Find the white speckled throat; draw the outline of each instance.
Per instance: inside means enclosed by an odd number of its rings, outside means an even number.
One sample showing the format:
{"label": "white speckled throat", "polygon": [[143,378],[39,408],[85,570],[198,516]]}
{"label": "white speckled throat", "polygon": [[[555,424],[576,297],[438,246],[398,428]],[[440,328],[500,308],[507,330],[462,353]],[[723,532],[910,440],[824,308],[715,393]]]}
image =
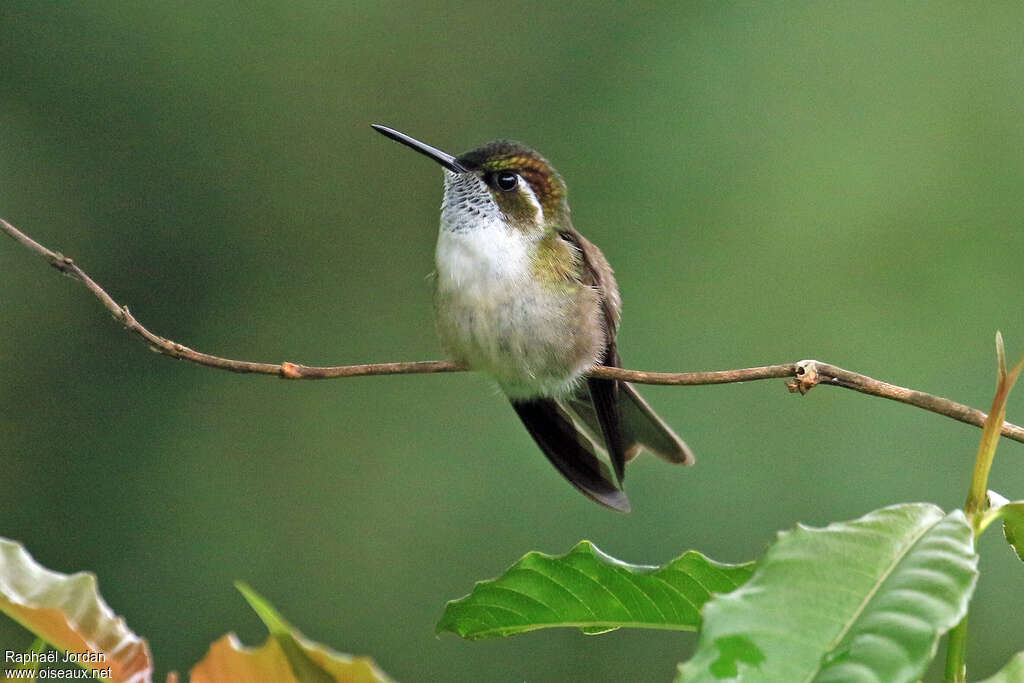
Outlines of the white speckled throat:
{"label": "white speckled throat", "polygon": [[486,289],[528,276],[530,257],[537,235],[529,235],[509,224],[484,181],[474,173],[453,173],[445,171],[445,188],[436,256],[439,287]]}

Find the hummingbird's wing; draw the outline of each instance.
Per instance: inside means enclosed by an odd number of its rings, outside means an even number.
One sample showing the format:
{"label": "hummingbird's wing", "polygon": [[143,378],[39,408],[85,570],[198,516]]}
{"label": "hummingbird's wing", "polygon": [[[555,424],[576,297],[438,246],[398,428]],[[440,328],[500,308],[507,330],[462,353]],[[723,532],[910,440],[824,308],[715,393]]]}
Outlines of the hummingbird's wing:
{"label": "hummingbird's wing", "polygon": [[[695,459],[691,449],[653,410],[633,386],[626,382],[588,379],[588,392],[578,392],[567,401],[568,408],[594,433],[603,435],[608,448],[609,455],[621,484],[625,462],[636,456],[642,446],[669,462],[690,465]],[[616,342],[617,329],[621,315],[621,299],[610,267],[600,249],[573,229],[563,231],[562,237],[576,246],[581,256],[581,281],[600,292],[606,335],[602,364],[611,367],[621,367]]]}
{"label": "hummingbird's wing", "polygon": [[[596,414],[601,432],[618,481],[620,485],[624,478],[625,464],[628,458],[628,448],[624,434],[622,414],[620,404],[620,381],[588,378],[587,384],[590,400]],[[607,366],[618,367],[618,356],[610,357],[606,354],[601,363]],[[614,343],[610,350],[614,351]]]}
{"label": "hummingbird's wing", "polygon": [[[601,359],[602,365],[619,368],[620,362],[616,344],[617,327],[620,319],[621,301],[612,270],[601,250],[570,226],[559,235],[576,248],[580,256],[580,266],[579,277],[581,284],[594,288],[599,294],[605,334],[605,344]],[[596,414],[603,438],[619,484],[623,481],[629,446],[624,431],[620,403],[621,381],[589,378],[587,382],[590,402]]]}
{"label": "hummingbird's wing", "polygon": [[631,507],[627,496],[615,483],[603,462],[598,456],[596,447],[589,437],[574,424],[572,419],[554,398],[536,398],[523,401],[512,401],[512,405],[529,432],[549,460],[562,475],[579,490],[594,501],[619,511],[629,512]]}

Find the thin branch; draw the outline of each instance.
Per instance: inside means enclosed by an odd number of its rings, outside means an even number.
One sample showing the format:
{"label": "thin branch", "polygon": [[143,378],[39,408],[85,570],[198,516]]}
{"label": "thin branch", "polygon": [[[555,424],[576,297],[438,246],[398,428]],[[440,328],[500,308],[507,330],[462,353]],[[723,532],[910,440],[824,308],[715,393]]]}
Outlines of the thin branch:
{"label": "thin branch", "polygon": [[[621,380],[642,384],[667,385],[709,385],[782,378],[793,378],[787,385],[790,391],[805,394],[816,385],[841,387],[911,405],[981,428],[987,416],[980,410],[937,396],[887,383],[816,360],[804,360],[794,363],[731,370],[678,373],[650,372],[599,366],[589,372],[592,377]],[[153,333],[136,320],[126,307],[119,304],[71,259],[40,244],[0,218],[0,228],[18,242],[45,258],[54,268],[81,281],[128,330],[145,340],[153,350],[164,355],[205,366],[234,372],[270,375],[287,379],[324,379],[376,375],[449,373],[467,371],[465,365],[452,361],[423,361],[316,367],[287,362],[265,363],[229,359],[200,352]],[[1005,421],[1001,431],[1003,436],[1024,443],[1024,428]]]}

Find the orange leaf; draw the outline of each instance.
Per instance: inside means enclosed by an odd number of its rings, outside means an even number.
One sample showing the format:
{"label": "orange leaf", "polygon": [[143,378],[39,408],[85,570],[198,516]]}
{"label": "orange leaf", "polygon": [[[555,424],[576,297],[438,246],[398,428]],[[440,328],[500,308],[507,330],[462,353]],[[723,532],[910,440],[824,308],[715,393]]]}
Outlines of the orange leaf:
{"label": "orange leaf", "polygon": [[118,683],[150,683],[152,675],[152,661],[147,642],[129,629],[122,618],[118,617],[98,594],[96,575],[84,571],[69,575],[46,569],[37,563],[21,544],[0,537],[0,609],[51,645],[72,657],[79,666],[101,672],[104,679]]}
{"label": "orange leaf", "polygon": [[[270,680],[276,683],[299,683],[290,665],[287,657],[277,637],[271,636],[258,648],[244,647],[234,634],[229,634],[212,643],[208,655],[191,669],[190,683],[263,683]],[[295,641],[308,657],[321,667],[329,679],[342,683],[383,683],[390,680],[375,664],[372,659],[365,657],[353,657],[339,653],[294,633]]]}

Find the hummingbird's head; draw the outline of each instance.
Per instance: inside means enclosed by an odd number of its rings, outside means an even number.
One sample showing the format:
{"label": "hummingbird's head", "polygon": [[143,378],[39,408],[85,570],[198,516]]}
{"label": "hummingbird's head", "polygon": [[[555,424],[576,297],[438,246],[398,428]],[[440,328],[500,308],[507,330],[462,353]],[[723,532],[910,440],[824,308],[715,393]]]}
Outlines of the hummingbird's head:
{"label": "hummingbird's head", "polygon": [[455,157],[385,126],[372,125],[375,130],[431,158],[445,168],[445,194],[442,206],[442,224],[447,229],[459,233],[496,220],[536,237],[567,225],[569,221],[566,184],[547,160],[534,150],[519,143],[503,140],[488,143],[459,157]]}

